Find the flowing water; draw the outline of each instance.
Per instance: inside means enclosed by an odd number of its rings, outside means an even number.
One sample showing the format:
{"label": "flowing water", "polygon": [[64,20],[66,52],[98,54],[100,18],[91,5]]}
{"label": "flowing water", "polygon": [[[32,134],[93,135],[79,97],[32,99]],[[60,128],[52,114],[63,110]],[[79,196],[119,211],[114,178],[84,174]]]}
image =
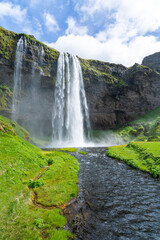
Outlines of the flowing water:
{"label": "flowing water", "polygon": [[24,51],[26,44],[26,40],[24,45],[23,37],[22,37],[18,40],[17,44],[16,53],[15,61],[14,78],[13,94],[12,105],[12,119],[16,121],[17,121],[20,109],[19,108],[19,101],[21,97],[21,93],[22,69],[22,64]]}
{"label": "flowing water", "polygon": [[85,129],[88,130],[90,126],[89,123],[89,117],[87,104],[84,87],[82,74],[81,67],[79,61],[77,57],[66,53],[61,53],[58,60],[57,77],[56,81],[55,96],[53,110],[52,124],[53,128],[53,132],[52,145],[60,147],[61,146],[83,146],[85,143]]}
{"label": "flowing water", "polygon": [[[45,136],[46,130],[46,126],[45,128],[46,122],[42,120],[44,119],[44,114],[43,110],[46,106],[46,95],[41,85],[42,81],[42,77],[44,73],[42,69],[45,64],[45,55],[44,46],[39,46],[36,42],[32,46],[28,44],[25,36],[21,36],[17,43],[15,58],[14,72],[13,87],[12,112],[12,119],[16,121],[30,132],[31,136],[36,139]],[[49,133],[46,134],[48,137]],[[52,132],[52,129],[49,130]]]}
{"label": "flowing water", "polygon": [[[73,154],[78,159],[80,164],[79,181],[79,192],[77,200],[77,204],[81,206],[72,223],[74,226],[72,230],[77,234],[76,240],[146,240],[152,240],[150,239],[159,240],[160,238],[160,181],[152,178],[149,174],[144,173],[138,170],[133,169],[125,164],[112,159],[105,155],[107,149],[103,148],[87,148],[89,149],[81,149],[89,153],[86,155],[81,155],[77,153]],[[75,203],[73,203],[70,210],[74,208]],[[81,221],[77,221],[78,217]],[[86,206],[83,207],[84,202]]]}

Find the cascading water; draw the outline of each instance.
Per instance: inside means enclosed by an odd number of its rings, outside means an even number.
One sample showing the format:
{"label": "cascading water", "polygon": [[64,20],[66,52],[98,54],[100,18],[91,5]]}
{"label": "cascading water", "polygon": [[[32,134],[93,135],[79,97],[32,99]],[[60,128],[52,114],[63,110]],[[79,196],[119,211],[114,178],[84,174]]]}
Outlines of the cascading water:
{"label": "cascading water", "polygon": [[17,43],[16,54],[15,62],[14,77],[13,95],[12,104],[12,119],[16,121],[18,119],[19,111],[19,107],[18,100],[20,99],[21,93],[21,77],[22,63],[24,51],[26,45],[26,41],[24,44],[23,37],[21,37],[18,41]]}
{"label": "cascading water", "polygon": [[88,109],[85,93],[83,80],[81,67],[79,61],[77,57],[66,53],[61,53],[58,60],[57,76],[56,83],[54,101],[52,120],[53,131],[52,142],[52,146],[84,146],[86,139],[85,130],[88,134],[90,127]]}

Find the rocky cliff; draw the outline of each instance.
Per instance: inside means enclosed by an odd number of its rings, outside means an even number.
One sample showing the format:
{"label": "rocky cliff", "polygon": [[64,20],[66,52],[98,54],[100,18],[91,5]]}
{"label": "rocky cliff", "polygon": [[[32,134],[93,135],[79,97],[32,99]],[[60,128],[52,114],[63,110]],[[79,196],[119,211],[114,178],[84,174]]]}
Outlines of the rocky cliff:
{"label": "rocky cliff", "polygon": [[130,68],[127,68],[121,65],[111,64],[93,60],[85,60],[81,59],[86,92],[89,105],[92,127],[96,129],[101,129],[112,128],[116,125],[125,123],[134,119],[138,116],[143,114],[151,110],[160,105],[160,100],[159,96],[160,92],[160,74],[156,72],[148,67],[141,65],[136,64]]}
{"label": "rocky cliff", "polygon": [[153,54],[145,57],[142,62],[142,65],[148,66],[149,67],[156,71],[160,72],[160,52],[157,52]]}
{"label": "rocky cliff", "polygon": [[[16,100],[21,102],[20,107],[21,114],[17,120],[20,124],[26,128],[34,135],[49,135],[51,131],[51,116],[53,105],[54,83],[55,85],[57,66],[57,60],[60,52],[48,47],[42,43],[38,41],[32,36],[24,34],[17,34],[13,32],[5,30],[1,26],[0,31],[0,114],[4,115],[11,118],[12,109],[11,108],[12,103],[13,87],[14,82],[16,50],[18,40],[22,37],[24,42],[25,46],[22,65],[22,94],[21,98]],[[44,53],[42,55],[42,49]]]}
{"label": "rocky cliff", "polygon": [[[132,68],[127,68],[122,65],[113,64],[94,60],[87,60],[79,58],[82,68],[87,99],[89,107],[92,128],[97,129],[106,129],[111,128],[118,124],[122,124],[133,119],[137,116],[145,113],[160,105],[160,74],[152,69],[146,66],[135,64]],[[38,41],[32,36],[24,34],[17,34],[0,28],[0,114],[6,115],[11,118],[11,109],[15,63],[17,41],[23,36],[23,41],[27,42],[22,67],[22,97],[17,100],[23,102],[24,109],[21,109],[21,114],[18,121],[33,134],[38,132],[41,135],[50,135],[52,127],[51,121],[51,117],[53,105],[53,97],[59,52],[49,47]],[[35,104],[30,104],[32,98],[35,98]],[[38,89],[38,98],[35,90]],[[147,65],[145,61],[143,64]],[[42,49],[44,52],[42,55]]]}

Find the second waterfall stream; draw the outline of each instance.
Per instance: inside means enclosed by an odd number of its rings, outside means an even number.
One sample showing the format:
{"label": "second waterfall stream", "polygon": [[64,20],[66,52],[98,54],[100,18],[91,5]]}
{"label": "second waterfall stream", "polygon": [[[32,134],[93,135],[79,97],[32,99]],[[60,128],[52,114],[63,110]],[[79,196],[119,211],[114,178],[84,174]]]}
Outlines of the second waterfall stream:
{"label": "second waterfall stream", "polygon": [[78,59],[76,56],[70,55],[67,53],[61,53],[58,60],[57,75],[55,88],[53,109],[52,118],[52,125],[53,129],[52,140],[52,145],[57,147],[72,146],[80,147],[85,145],[89,132],[90,127],[88,107],[85,93],[82,72],[80,64]]}

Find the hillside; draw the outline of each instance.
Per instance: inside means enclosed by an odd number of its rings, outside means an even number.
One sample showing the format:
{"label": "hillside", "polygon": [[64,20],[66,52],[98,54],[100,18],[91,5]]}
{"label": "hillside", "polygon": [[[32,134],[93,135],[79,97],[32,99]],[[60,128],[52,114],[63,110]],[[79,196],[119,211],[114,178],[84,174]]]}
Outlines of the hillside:
{"label": "hillside", "polygon": [[134,121],[127,123],[125,126],[117,127],[117,129],[114,129],[114,133],[118,135],[117,136],[121,137],[124,142],[137,141],[160,141],[160,107],[158,107],[144,115],[138,118]]}
{"label": "hillside", "polygon": [[133,168],[136,168],[149,173],[154,177],[160,177],[160,106],[154,110],[146,114],[134,121],[129,123],[125,126],[115,129],[110,136],[113,142],[119,141],[125,143],[129,143],[127,144],[118,146],[110,147],[106,153],[108,157],[109,156],[123,161]]}
{"label": "hillside", "polygon": [[0,206],[1,210],[0,227],[0,239],[14,240],[23,239],[35,240],[50,239],[70,239],[73,237],[71,233],[62,229],[66,225],[66,220],[62,214],[62,210],[71,198],[75,197],[77,193],[77,185],[78,163],[76,159],[68,154],[60,152],[52,151],[45,152],[34,146],[24,139],[29,140],[29,133],[16,123],[4,117],[0,116],[0,183]]}

